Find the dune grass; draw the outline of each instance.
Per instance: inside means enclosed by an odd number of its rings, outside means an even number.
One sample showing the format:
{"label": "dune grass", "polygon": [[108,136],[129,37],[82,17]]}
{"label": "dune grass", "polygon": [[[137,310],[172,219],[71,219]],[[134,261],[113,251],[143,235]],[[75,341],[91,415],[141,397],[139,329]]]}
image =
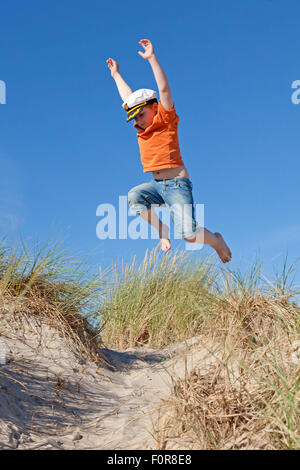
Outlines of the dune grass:
{"label": "dune grass", "polygon": [[[155,249],[150,254],[146,253],[143,262],[136,268],[134,259],[131,265],[113,266],[113,281],[106,294],[99,323],[105,345],[122,349],[140,346],[158,348],[199,335],[220,343],[223,349],[223,357],[218,366],[204,374],[194,370],[190,375],[174,384],[173,397],[163,405],[162,417],[156,428],[157,445],[159,449],[171,448],[177,438],[182,445],[185,440],[200,449],[232,449],[243,448],[300,449],[299,420],[299,362],[296,350],[299,343],[299,308],[295,300],[299,293],[291,278],[296,269],[295,265],[288,266],[286,257],[281,273],[276,275],[274,280],[269,280],[263,273],[263,263],[257,259],[246,273],[216,266],[208,256],[197,262],[185,252],[162,255]],[[233,382],[229,364],[232,357],[238,358],[238,378]]]}
{"label": "dune grass", "polygon": [[[81,355],[103,364],[107,363],[100,353],[102,345],[118,349],[142,346],[158,348],[199,335],[222,345],[222,357],[218,365],[203,373],[195,369],[182,380],[175,382],[172,398],[162,405],[162,416],[156,428],[157,448],[166,449],[175,441],[201,449],[234,449],[241,448],[300,449],[299,418],[299,307],[295,301],[299,293],[291,280],[297,264],[289,266],[285,258],[281,272],[272,281],[263,274],[263,263],[256,260],[246,273],[217,265],[210,256],[197,258],[186,252],[163,253],[155,249],[146,254],[142,263],[136,267],[134,258],[131,265],[119,266],[113,264],[112,269],[91,277],[88,257],[71,255],[60,243],[48,244],[41,248],[36,243],[29,247],[23,242],[14,248],[0,240],[0,335],[8,330],[16,319],[32,315],[56,327],[59,331]],[[238,376],[233,380],[230,365],[232,358],[238,359]]]}
{"label": "dune grass", "polygon": [[[150,252],[146,251],[143,262],[136,268],[135,257],[131,265],[113,265],[113,280],[106,290],[99,320],[99,326],[102,332],[102,338],[107,346],[118,348],[126,348],[146,344],[152,347],[162,347],[172,342],[184,340],[200,333],[230,331],[235,328],[242,329],[247,338],[250,334],[252,323],[257,316],[257,321],[277,315],[284,323],[284,316],[281,311],[283,304],[288,309],[293,307],[293,300],[299,293],[289,283],[289,277],[295,268],[291,267],[287,272],[285,259],[283,276],[277,276],[275,281],[267,280],[262,273],[262,263],[256,260],[244,275],[239,269],[235,272],[225,267],[220,267],[213,261],[211,256],[204,257],[198,262],[189,254],[183,251],[162,255],[156,248]],[[263,309],[264,316],[252,314]]]}
{"label": "dune grass", "polygon": [[90,276],[89,270],[88,256],[70,254],[61,242],[54,242],[50,239],[42,246],[37,242],[29,244],[21,240],[14,246],[10,246],[3,238],[0,242],[0,332],[6,332],[15,322],[31,316],[57,328],[59,332],[80,355],[98,362],[108,363],[100,353],[101,341],[99,333],[92,325],[94,316],[98,318],[101,300],[105,284],[106,272],[99,276]]}
{"label": "dune grass", "polygon": [[215,302],[216,297],[215,288],[217,273],[214,265],[209,263],[194,266],[192,261],[185,252],[176,253],[172,256],[163,256],[155,248],[150,254],[146,251],[144,261],[136,268],[134,258],[131,266],[119,267],[113,264],[113,278],[111,286],[107,289],[99,323],[104,343],[111,347],[126,348],[146,344],[151,347],[161,347],[175,341],[194,336],[206,317],[210,315],[211,304]]}

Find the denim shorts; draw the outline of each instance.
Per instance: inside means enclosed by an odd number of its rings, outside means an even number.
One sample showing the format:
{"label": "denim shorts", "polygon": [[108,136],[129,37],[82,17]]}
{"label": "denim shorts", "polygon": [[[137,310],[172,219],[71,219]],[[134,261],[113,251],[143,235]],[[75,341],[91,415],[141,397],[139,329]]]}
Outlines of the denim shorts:
{"label": "denim shorts", "polygon": [[144,183],[134,187],[128,192],[128,202],[131,210],[137,214],[156,206],[165,206],[169,208],[171,217],[176,231],[179,238],[192,238],[200,229],[195,218],[194,204],[192,192],[193,185],[190,179],[186,177],[175,177],[175,178],[159,180],[154,179],[149,182]]}

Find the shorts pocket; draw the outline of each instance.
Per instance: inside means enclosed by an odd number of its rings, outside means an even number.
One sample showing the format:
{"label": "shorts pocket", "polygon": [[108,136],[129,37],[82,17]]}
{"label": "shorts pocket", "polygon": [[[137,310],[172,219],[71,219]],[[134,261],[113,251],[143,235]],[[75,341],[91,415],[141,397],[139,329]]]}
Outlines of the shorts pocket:
{"label": "shorts pocket", "polygon": [[192,190],[193,186],[193,185],[190,179],[188,178],[182,178],[178,180],[177,179],[177,184],[179,188],[188,188]]}

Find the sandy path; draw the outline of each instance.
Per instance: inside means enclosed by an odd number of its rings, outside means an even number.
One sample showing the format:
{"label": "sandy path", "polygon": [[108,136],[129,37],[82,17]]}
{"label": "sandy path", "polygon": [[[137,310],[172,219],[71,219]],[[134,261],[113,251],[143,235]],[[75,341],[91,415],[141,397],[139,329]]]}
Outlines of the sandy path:
{"label": "sandy path", "polygon": [[[154,431],[157,425],[161,402],[170,396],[172,388],[172,379],[181,378],[194,367],[206,370],[209,365],[217,362],[220,355],[220,348],[212,344],[208,344],[200,337],[191,338],[188,342],[173,345],[161,350],[141,349],[133,349],[122,351],[107,349],[102,350],[103,355],[116,367],[115,371],[81,360],[76,353],[72,351],[54,329],[35,321],[22,327],[22,331],[16,331],[12,334],[0,337],[6,348],[6,364],[0,365],[0,448],[41,449],[155,449],[157,445]],[[178,448],[184,448],[182,441]]]}

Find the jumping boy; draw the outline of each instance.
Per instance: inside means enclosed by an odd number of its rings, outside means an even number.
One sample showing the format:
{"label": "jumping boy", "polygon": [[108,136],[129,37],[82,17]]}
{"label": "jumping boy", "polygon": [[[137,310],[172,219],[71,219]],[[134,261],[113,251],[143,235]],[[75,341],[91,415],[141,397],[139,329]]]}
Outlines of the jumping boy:
{"label": "jumping boy", "polygon": [[127,113],[127,122],[134,119],[134,127],[139,131],[137,135],[143,168],[143,172],[152,172],[154,179],[149,182],[138,185],[131,189],[128,194],[128,201],[132,210],[157,229],[160,237],[161,249],[166,253],[171,247],[169,236],[169,227],[162,223],[155,212],[154,205],[166,205],[170,210],[172,219],[178,235],[185,240],[192,243],[208,244],[215,249],[223,263],[230,262],[232,254],[220,233],[213,233],[205,228],[199,228],[194,216],[194,205],[192,191],[193,186],[181,156],[178,139],[177,130],[179,119],[174,106],[168,81],[159,63],[150,40],[144,39],[138,42],[144,48],[144,52],[138,51],[139,55],[149,62],[152,68],[159,92],[159,102],[155,91],[147,89],[139,89],[133,93],[120,74],[118,64],[114,59],[110,58],[106,61],[113,77],[123,102],[123,107]]}

